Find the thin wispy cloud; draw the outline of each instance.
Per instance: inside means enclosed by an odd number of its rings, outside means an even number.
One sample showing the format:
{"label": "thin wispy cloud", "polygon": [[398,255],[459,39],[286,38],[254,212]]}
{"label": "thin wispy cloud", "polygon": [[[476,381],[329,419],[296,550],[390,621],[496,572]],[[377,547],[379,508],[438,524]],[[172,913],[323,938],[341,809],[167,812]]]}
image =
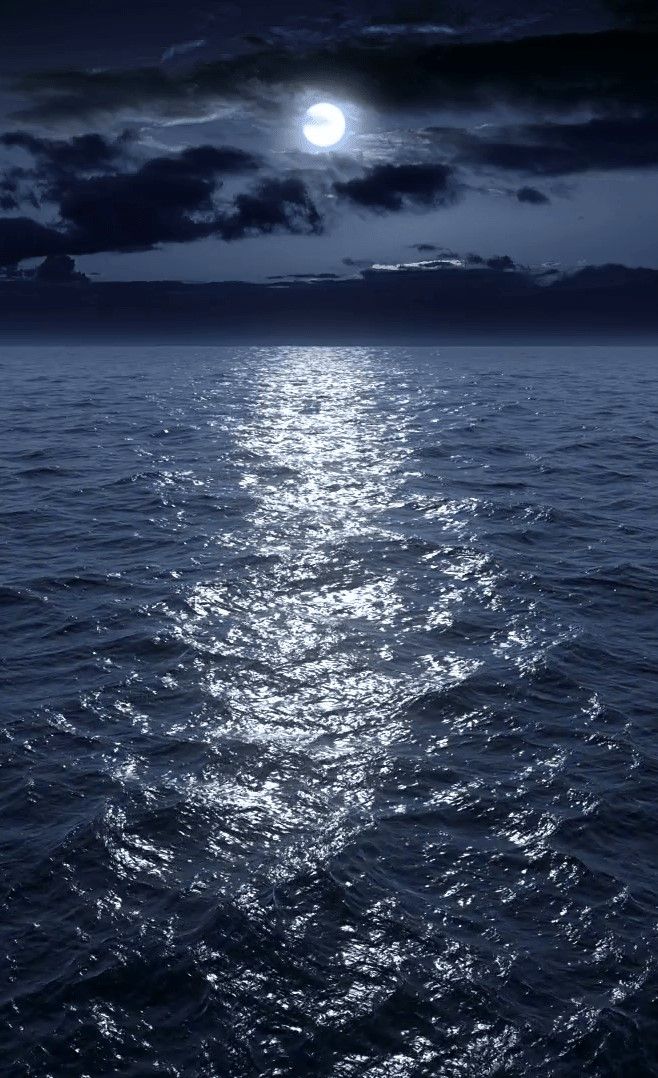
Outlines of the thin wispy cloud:
{"label": "thin wispy cloud", "polygon": [[163,53],[161,57],[161,63],[165,63],[180,56],[183,56],[206,46],[207,42],[206,39],[198,39],[190,41],[174,44],[168,47]]}

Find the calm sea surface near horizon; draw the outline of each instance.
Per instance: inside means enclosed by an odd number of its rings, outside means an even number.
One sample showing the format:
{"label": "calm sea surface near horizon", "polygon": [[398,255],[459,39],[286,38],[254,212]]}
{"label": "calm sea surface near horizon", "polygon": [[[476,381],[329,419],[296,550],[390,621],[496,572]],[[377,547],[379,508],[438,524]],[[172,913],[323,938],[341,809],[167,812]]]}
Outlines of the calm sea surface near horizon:
{"label": "calm sea surface near horizon", "polygon": [[0,349],[0,566],[2,823],[0,1040],[3,1076],[331,1076],[335,1078],[658,1075],[658,702],[658,350],[645,348],[11,348]]}

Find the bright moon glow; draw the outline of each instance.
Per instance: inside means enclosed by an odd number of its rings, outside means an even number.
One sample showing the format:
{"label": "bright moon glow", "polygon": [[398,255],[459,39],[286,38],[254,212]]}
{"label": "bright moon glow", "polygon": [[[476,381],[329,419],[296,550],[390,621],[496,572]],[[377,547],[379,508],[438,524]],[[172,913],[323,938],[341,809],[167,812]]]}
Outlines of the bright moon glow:
{"label": "bright moon glow", "polygon": [[346,123],[343,113],[337,106],[329,103],[318,103],[308,109],[306,115],[307,120],[303,128],[303,133],[309,142],[318,147],[326,147],[334,145],[339,142],[345,133]]}

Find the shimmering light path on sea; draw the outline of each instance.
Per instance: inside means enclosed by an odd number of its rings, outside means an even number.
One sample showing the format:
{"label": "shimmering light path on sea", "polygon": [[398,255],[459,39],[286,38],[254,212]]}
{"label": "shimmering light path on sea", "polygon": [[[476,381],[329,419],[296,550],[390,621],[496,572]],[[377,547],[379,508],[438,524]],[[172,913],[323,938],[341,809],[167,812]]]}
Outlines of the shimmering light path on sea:
{"label": "shimmering light path on sea", "polygon": [[655,722],[658,373],[650,349],[14,349],[0,352],[5,395],[0,409],[1,583],[3,718],[2,1038],[9,1077],[79,1074],[413,1078],[426,1076],[658,1074],[655,953],[658,885],[658,734]]}

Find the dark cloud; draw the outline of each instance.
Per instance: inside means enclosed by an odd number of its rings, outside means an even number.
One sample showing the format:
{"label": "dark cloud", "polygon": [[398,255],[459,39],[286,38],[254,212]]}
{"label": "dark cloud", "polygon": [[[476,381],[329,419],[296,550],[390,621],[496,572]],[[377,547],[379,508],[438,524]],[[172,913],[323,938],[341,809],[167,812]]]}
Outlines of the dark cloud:
{"label": "dark cloud", "polygon": [[96,132],[69,139],[47,139],[26,131],[11,131],[0,135],[0,145],[8,149],[20,149],[29,154],[35,161],[31,168],[13,166],[0,175],[0,208],[6,210],[17,209],[21,203],[28,202],[37,208],[43,200],[55,197],[50,193],[56,189],[60,189],[75,176],[106,172],[117,168],[125,155],[128,144],[134,140],[128,132],[115,139],[108,139]]}
{"label": "dark cloud", "polygon": [[519,202],[534,205],[544,205],[549,203],[550,199],[542,192],[535,188],[529,186],[525,186],[518,189],[516,193],[516,197]]}
{"label": "dark cloud", "polygon": [[343,258],[342,259],[342,264],[350,268],[359,269],[364,269],[372,265],[372,259],[358,259],[348,256]]}
{"label": "dark cloud", "polygon": [[13,265],[28,258],[63,252],[66,248],[63,235],[57,230],[25,217],[0,218],[0,266]]}
{"label": "dark cloud", "polygon": [[491,269],[500,271],[509,270],[514,270],[516,267],[514,262],[510,256],[506,255],[497,256],[487,259],[485,264]]}
{"label": "dark cloud", "polygon": [[228,147],[200,146],[166,157],[154,158],[132,172],[62,178],[58,172],[52,179],[48,197],[57,203],[62,228],[47,227],[27,218],[0,218],[0,264],[11,264],[33,256],[89,254],[102,252],[147,250],[166,243],[183,243],[214,235],[226,241],[281,231],[293,233],[319,233],[322,228],[322,219],[303,181],[296,176],[265,178],[252,190],[236,195],[229,209],[218,209],[215,197],[225,175],[254,172],[261,165],[257,158],[241,150]]}
{"label": "dark cloud", "polygon": [[420,243],[411,244],[410,247],[420,253],[433,253],[440,254],[443,259],[452,259],[461,257],[452,249],[435,243],[427,242],[418,242]]}
{"label": "dark cloud", "polygon": [[0,145],[10,148],[19,148],[25,150],[40,162],[64,171],[84,172],[107,168],[114,164],[125,151],[126,143],[130,141],[130,135],[124,135],[117,139],[110,140],[97,133],[91,133],[65,140],[46,139],[25,131],[14,131],[0,135]]}
{"label": "dark cloud", "polygon": [[475,267],[480,266],[500,272],[520,269],[509,255],[500,255],[487,258],[475,253],[470,253],[465,256],[464,261],[466,265]]}
{"label": "dark cloud", "polygon": [[34,102],[17,113],[17,117],[28,121],[87,120],[92,118],[111,120],[120,113],[141,114],[147,109],[164,116],[195,116],[200,110],[201,100],[197,100],[191,108],[184,78],[179,78],[158,67],[142,69],[90,71],[63,70],[25,76],[17,86]]}
{"label": "dark cloud", "polygon": [[253,154],[237,148],[225,146],[204,145],[197,147],[191,147],[175,155],[150,159],[143,167],[142,171],[151,174],[172,175],[187,175],[191,173],[198,175],[211,176],[219,174],[235,174],[253,171],[261,166],[261,159]]}
{"label": "dark cloud", "polygon": [[425,135],[454,162],[478,169],[492,169],[536,176],[554,176],[597,171],[658,167],[658,115],[607,119],[597,118],[581,123],[538,123],[487,129],[484,135],[452,128],[432,128]]}
{"label": "dark cloud", "polygon": [[56,187],[52,195],[58,199],[60,216],[68,227],[73,253],[91,253],[99,251],[148,249],[161,243],[190,241],[211,234],[217,220],[213,198],[220,179],[224,174],[254,171],[260,163],[253,157],[238,149],[202,146],[188,149],[177,155],[152,159],[135,172],[72,180]]}
{"label": "dark cloud", "polygon": [[453,170],[445,165],[422,163],[418,164],[389,164],[377,165],[361,177],[334,183],[333,189],[337,195],[358,206],[380,212],[398,212],[406,206],[425,207],[448,204],[455,201],[457,193]]}
{"label": "dark cloud", "polygon": [[4,211],[11,211],[19,208],[20,179],[22,174],[21,170],[14,170],[6,172],[0,176],[0,209]]}
{"label": "dark cloud", "polygon": [[21,203],[29,202],[36,209],[39,205],[39,200],[33,186],[34,175],[32,171],[18,167],[11,167],[0,173],[0,208],[7,210],[18,209]]}
{"label": "dark cloud", "polygon": [[67,228],[74,253],[92,253],[102,251],[147,249],[162,243],[194,240],[207,234],[207,225],[193,214],[213,214],[214,179],[194,175],[166,177],[157,174],[149,175],[141,171],[135,174],[111,176],[73,182],[61,194],[59,205],[60,215]]}
{"label": "dark cloud", "polygon": [[61,254],[48,255],[37,268],[34,275],[37,280],[47,282],[70,283],[89,280],[85,275],[76,271],[74,259],[69,256]]}
{"label": "dark cloud", "polygon": [[303,181],[295,176],[281,179],[273,178],[265,180],[252,192],[238,195],[235,201],[235,211],[223,217],[216,229],[224,240],[234,240],[260,234],[265,234],[281,230],[293,233],[318,233],[322,231],[321,217]]}
{"label": "dark cloud", "polygon": [[190,117],[206,114],[225,101],[270,109],[277,103],[287,107],[291,91],[314,91],[382,109],[436,107],[444,110],[489,107],[493,102],[535,108],[569,111],[581,107],[593,107],[599,112],[615,113],[622,106],[637,108],[654,105],[658,94],[657,34],[653,31],[616,29],[605,32],[561,34],[507,40],[424,42],[416,34],[379,42],[369,37],[344,38],[311,50],[275,44],[171,74],[161,67],[133,68],[124,71],[100,70],[47,72],[22,79],[19,88],[30,100],[20,115],[33,121],[86,120],[96,116],[114,117],[122,113]]}
{"label": "dark cloud", "polygon": [[319,281],[336,280],[340,279],[339,275],[331,272],[322,272],[318,273],[298,273],[284,274],[268,275],[267,279],[273,281],[284,282],[305,281],[310,282],[314,281],[319,282]]}

